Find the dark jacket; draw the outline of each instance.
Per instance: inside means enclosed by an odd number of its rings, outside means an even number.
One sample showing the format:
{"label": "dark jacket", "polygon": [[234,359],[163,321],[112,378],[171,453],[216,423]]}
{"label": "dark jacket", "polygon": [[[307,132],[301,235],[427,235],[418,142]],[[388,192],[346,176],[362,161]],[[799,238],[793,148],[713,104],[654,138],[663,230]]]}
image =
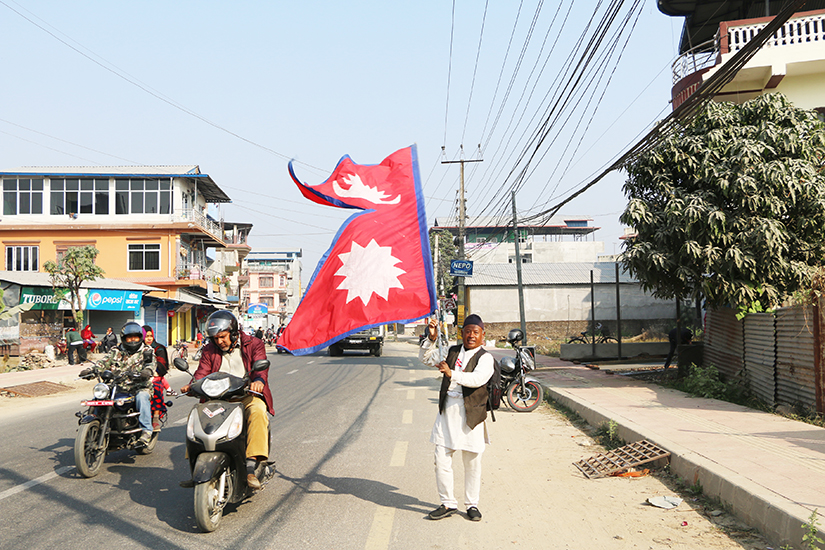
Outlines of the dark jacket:
{"label": "dark jacket", "polygon": [[[471,430],[486,419],[488,395],[486,384],[476,388],[461,386],[464,397],[465,415],[467,425]],[[451,379],[443,375],[439,396],[439,412],[443,413],[446,401],[448,389],[451,383]],[[452,371],[454,370],[456,361],[463,346],[457,345],[449,348],[446,361]],[[465,372],[473,372],[480,358],[487,352],[482,348],[471,357],[464,369]]]}
{"label": "dark jacket", "polygon": [[154,351],[155,357],[158,364],[157,372],[161,376],[165,376],[168,371],[169,365],[168,355],[167,348],[156,341],[153,341],[151,345]]}
{"label": "dark jacket", "polygon": [[116,335],[113,331],[112,333],[108,333],[104,335],[102,339],[102,343],[107,350],[114,348],[118,345],[118,340]]}
{"label": "dark jacket", "polygon": [[[251,373],[251,367],[254,362],[261,359],[266,359],[266,349],[263,341],[259,339],[241,332],[240,337],[241,352],[243,363],[247,373]],[[220,370],[222,363],[222,353],[210,340],[203,348],[198,367],[194,374],[194,379],[198,380],[212,373]],[[268,383],[268,369],[254,373],[251,377],[251,382],[261,380],[264,384],[263,396],[266,403],[269,414],[274,416],[273,402]]]}

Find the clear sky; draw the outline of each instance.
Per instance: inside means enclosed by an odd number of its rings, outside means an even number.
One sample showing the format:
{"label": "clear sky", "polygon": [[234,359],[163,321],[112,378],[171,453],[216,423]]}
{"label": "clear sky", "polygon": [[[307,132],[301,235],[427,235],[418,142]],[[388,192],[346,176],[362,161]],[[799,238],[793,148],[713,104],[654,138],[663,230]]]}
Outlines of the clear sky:
{"label": "clear sky", "polygon": [[[428,219],[454,214],[459,166],[440,164],[443,145],[448,160],[457,160],[462,142],[466,158],[474,158],[481,142],[484,162],[467,168],[467,215],[490,214],[508,205],[490,197],[505,196],[525,140],[547,117],[555,123],[516,197],[520,212],[552,205],[629,146],[670,111],[671,67],[683,21],[662,15],[651,0],[641,1],[637,21],[628,1],[607,36],[617,36],[619,20],[630,11],[634,16],[622,37],[630,37],[619,61],[624,38],[606,63],[588,73],[578,86],[592,85],[595,94],[573,95],[579,110],[546,117],[553,93],[573,89],[563,69],[579,35],[590,36],[607,9],[602,5],[588,31],[584,32],[598,1],[491,0],[480,0],[358,1],[354,2],[300,1],[143,1],[139,2],[0,0],[0,31],[3,37],[0,131],[0,171],[23,166],[199,165],[234,201],[212,214],[255,225],[249,242],[255,248],[304,249],[304,285],[348,212],[319,206],[304,199],[288,176],[287,161],[294,157],[298,178],[309,184],[321,183],[344,154],[363,164],[375,164],[397,149],[417,143]],[[565,207],[560,213],[593,217],[607,254],[620,249],[623,173],[615,173]],[[594,59],[602,59],[610,49],[604,44]]]}

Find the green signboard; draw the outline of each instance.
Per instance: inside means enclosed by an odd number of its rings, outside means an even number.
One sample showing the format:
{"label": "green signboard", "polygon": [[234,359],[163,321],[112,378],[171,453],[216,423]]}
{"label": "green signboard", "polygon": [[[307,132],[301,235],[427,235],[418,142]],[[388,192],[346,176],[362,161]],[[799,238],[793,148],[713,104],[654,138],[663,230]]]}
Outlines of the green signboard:
{"label": "green signboard", "polygon": [[46,310],[69,309],[69,303],[64,301],[62,303],[55,297],[53,288],[48,287],[22,287],[20,295],[20,305],[33,304],[32,310]]}

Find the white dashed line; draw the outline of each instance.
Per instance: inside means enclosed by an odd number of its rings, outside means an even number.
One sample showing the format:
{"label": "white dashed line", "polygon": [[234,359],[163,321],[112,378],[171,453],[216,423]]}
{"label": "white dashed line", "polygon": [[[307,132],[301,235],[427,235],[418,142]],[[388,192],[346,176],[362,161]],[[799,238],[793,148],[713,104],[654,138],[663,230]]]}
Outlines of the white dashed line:
{"label": "white dashed line", "polygon": [[291,375],[298,372],[298,369],[295,369],[291,371],[285,374],[290,375]]}
{"label": "white dashed line", "polygon": [[65,473],[75,469],[75,466],[64,466],[50,473],[3,491],[0,495],[0,500],[1,500],[35,486],[46,482]]}
{"label": "white dashed line", "polygon": [[411,410],[404,410],[402,416],[402,424],[412,424],[413,420],[413,411]]}
{"label": "white dashed line", "polygon": [[408,442],[404,441],[398,441],[395,445],[390,462],[390,467],[403,467],[405,463],[408,446]]}
{"label": "white dashed line", "polygon": [[388,548],[390,541],[395,512],[395,508],[389,507],[381,507],[379,506],[376,511],[372,525],[369,532],[365,546],[365,550],[384,550]]}

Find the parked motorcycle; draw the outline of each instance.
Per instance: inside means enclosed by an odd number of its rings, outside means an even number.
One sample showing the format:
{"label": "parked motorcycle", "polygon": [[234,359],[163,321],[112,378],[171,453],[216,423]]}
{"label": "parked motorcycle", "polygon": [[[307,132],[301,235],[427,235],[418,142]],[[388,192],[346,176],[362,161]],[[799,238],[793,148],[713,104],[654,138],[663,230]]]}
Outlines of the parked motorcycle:
{"label": "parked motorcycle", "polygon": [[[247,485],[246,456],[246,441],[247,427],[244,418],[244,409],[241,399],[250,392],[248,375],[242,378],[221,372],[215,372],[191,383],[188,395],[201,398],[202,402],[194,406],[188,417],[186,432],[186,446],[194,487],[194,511],[198,527],[207,532],[215,531],[220,524],[224,508],[229,503],[237,503],[254,493]],[[254,472],[263,487],[273,476],[275,472],[272,462],[261,461]],[[271,363],[266,359],[256,361],[252,367],[252,371],[266,370]],[[189,373],[187,362],[177,357],[173,362],[177,369]]]}
{"label": "parked motorcycle", "polygon": [[501,369],[501,386],[504,390],[505,397],[510,407],[519,412],[529,412],[535,410],[544,399],[544,390],[539,380],[526,374],[535,369],[535,361],[533,348],[518,345],[524,340],[524,333],[519,329],[512,329],[508,334],[507,339],[516,352],[514,357],[504,357],[499,362]]}
{"label": "parked motorcycle", "polygon": [[[155,448],[160,431],[154,431],[148,445],[137,445],[142,430],[139,424],[135,393],[127,389],[141,374],[128,371],[123,371],[116,374],[96,362],[90,367],[81,371],[80,377],[89,380],[96,379],[100,382],[93,387],[93,399],[80,402],[88,409],[75,413],[79,420],[79,427],[74,446],[74,457],[76,466],[81,475],[87,478],[94,477],[99,473],[106,455],[110,452],[124,448],[136,450],[140,454],[150,454]],[[162,425],[167,417],[164,412],[160,419]],[[172,406],[172,401],[167,401],[166,406]]]}

